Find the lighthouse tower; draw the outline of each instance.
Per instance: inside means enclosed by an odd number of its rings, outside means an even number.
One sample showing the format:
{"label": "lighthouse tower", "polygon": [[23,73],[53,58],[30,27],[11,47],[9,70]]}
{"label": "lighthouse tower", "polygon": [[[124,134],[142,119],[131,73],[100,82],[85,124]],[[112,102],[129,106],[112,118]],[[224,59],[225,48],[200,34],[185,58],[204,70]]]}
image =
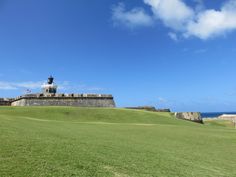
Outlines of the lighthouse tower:
{"label": "lighthouse tower", "polygon": [[45,94],[56,94],[57,92],[57,85],[54,84],[54,79],[51,75],[48,79],[47,83],[43,84],[42,87],[42,92]]}

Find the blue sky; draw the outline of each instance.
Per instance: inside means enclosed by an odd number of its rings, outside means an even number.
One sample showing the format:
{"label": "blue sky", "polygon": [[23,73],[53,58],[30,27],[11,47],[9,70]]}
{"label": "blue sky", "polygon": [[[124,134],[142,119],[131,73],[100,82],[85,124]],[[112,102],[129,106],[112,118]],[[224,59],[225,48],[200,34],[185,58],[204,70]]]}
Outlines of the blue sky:
{"label": "blue sky", "polygon": [[128,106],[153,105],[159,108],[170,108],[174,111],[236,111],[236,84],[235,80],[236,70],[236,0],[219,1],[193,0],[188,1],[180,0],[134,0],[130,1],[124,0],[99,0],[93,2],[85,0],[43,0],[39,1],[27,0],[0,0],[0,58],[1,62],[0,79],[0,97],[12,97],[23,94],[27,88],[35,92],[40,92],[40,86],[51,73],[56,78],[56,82],[60,87],[60,92],[71,93],[110,93],[114,95],[118,107]]}

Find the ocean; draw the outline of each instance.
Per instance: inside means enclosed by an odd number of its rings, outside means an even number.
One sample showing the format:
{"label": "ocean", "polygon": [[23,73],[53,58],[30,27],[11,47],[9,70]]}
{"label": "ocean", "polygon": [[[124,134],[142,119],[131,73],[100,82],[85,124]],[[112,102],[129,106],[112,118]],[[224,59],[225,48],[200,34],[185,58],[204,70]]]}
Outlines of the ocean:
{"label": "ocean", "polygon": [[223,114],[236,114],[236,112],[203,112],[205,113],[201,113],[202,118],[214,118],[219,116]]}

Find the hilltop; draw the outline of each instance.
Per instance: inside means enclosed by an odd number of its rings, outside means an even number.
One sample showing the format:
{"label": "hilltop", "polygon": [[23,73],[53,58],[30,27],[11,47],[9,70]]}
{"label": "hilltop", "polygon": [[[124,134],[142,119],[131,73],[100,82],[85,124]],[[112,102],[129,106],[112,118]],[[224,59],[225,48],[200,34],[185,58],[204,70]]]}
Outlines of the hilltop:
{"label": "hilltop", "polygon": [[182,120],[176,119],[169,113],[147,112],[149,111],[108,108],[84,108],[62,107],[0,107],[0,176],[101,176],[202,176],[236,176],[236,170],[234,166],[236,163],[235,155],[236,139],[236,129],[214,125],[204,125]]}

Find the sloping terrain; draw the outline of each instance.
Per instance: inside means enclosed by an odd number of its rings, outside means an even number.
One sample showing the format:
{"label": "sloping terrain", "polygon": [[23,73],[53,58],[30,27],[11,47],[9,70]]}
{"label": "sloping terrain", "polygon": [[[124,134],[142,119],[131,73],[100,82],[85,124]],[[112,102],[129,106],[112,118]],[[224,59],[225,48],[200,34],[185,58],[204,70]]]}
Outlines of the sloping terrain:
{"label": "sloping terrain", "polygon": [[29,176],[41,177],[50,176],[114,176],[118,177],[125,176],[189,176],[236,176],[236,170],[235,166],[236,162],[236,129],[211,125],[203,125],[173,118],[170,113],[156,113],[144,111],[119,109],[93,108],[51,107],[0,107],[0,176],[18,176],[16,177]]}

